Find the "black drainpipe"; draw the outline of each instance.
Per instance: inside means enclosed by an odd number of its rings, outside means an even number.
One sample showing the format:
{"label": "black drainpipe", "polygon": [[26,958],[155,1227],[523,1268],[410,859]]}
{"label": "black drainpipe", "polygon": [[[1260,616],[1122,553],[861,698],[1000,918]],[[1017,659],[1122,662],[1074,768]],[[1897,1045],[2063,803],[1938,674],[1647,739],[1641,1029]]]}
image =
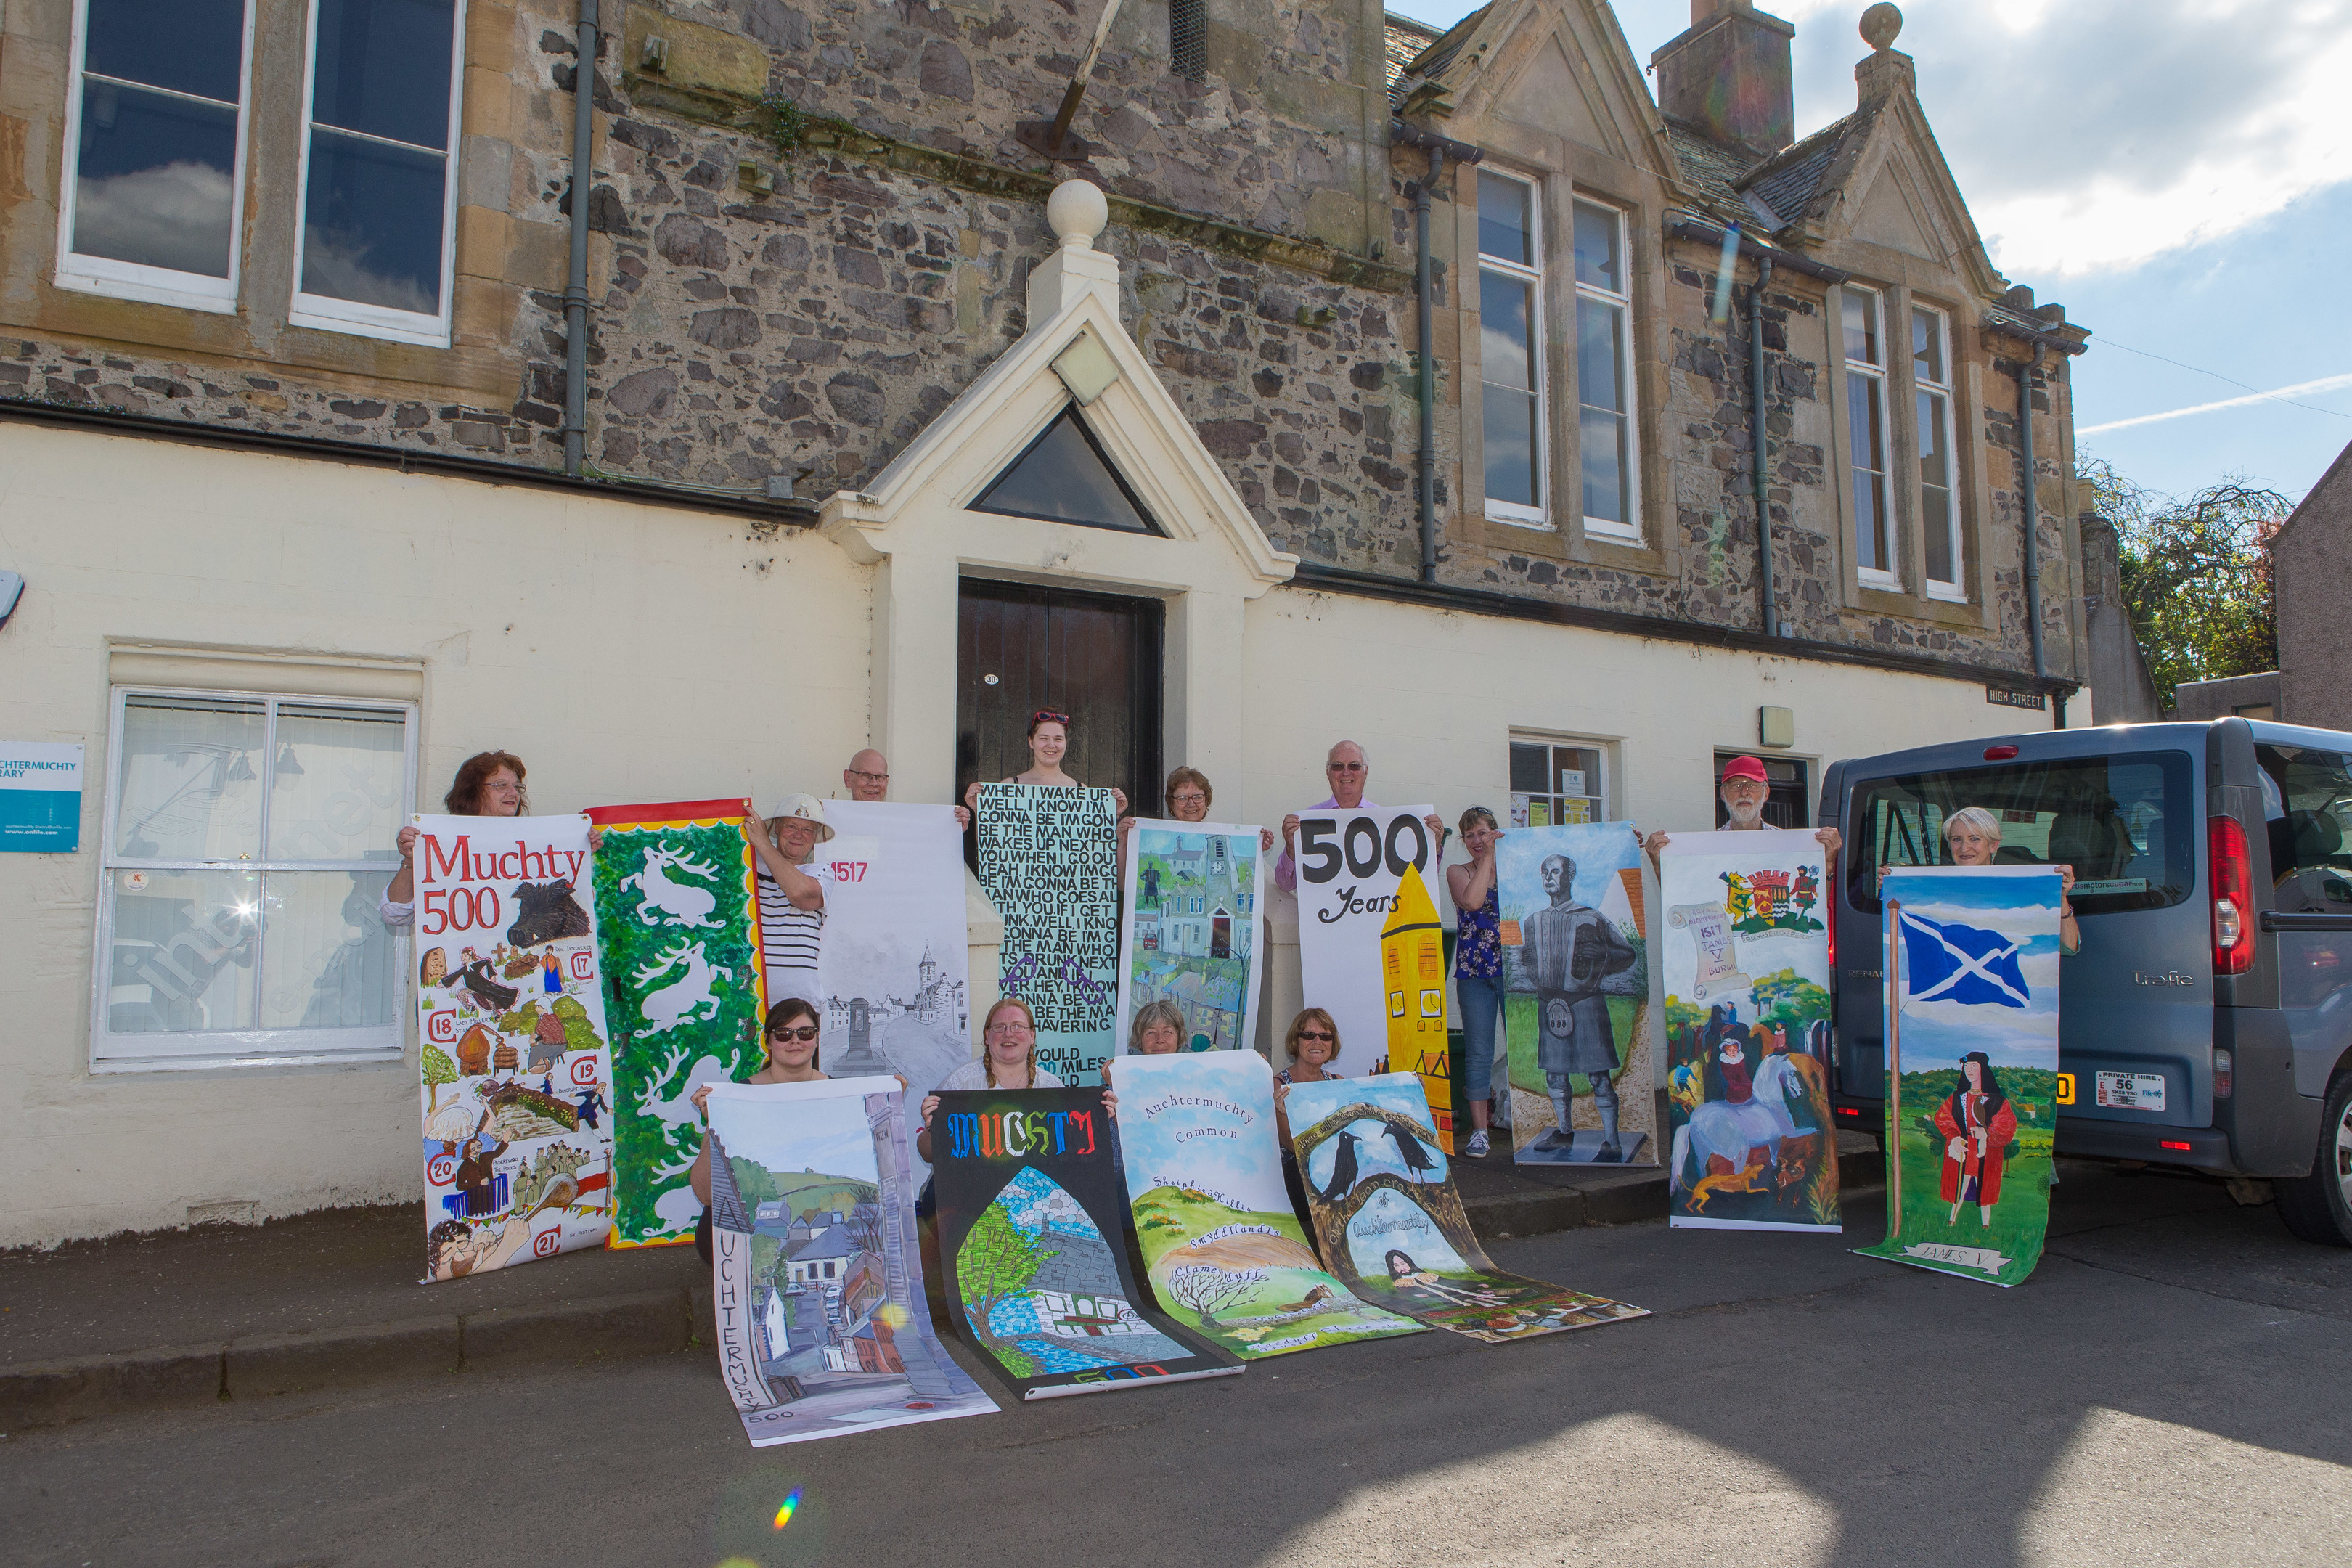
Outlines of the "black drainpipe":
{"label": "black drainpipe", "polygon": [[[2047,676],[2039,567],[2038,517],[2038,485],[2032,421],[2032,378],[2042,359],[2043,349],[2037,342],[2031,360],[2021,364],[2017,378],[2019,399],[2019,436],[2022,473],[2021,496],[2024,526],[2023,547],[2023,574],[2033,673],[2038,679]],[[2063,728],[2063,704],[2058,709],[2056,727]]]}
{"label": "black drainpipe", "polygon": [[1417,505],[1421,541],[1421,581],[1436,582],[1437,538],[1434,490],[1437,463],[1434,433],[1435,374],[1433,362],[1433,264],[1429,232],[1431,193],[1444,174],[1449,154],[1459,163],[1475,165],[1483,160],[1483,151],[1392,119],[1390,143],[1415,146],[1428,153],[1429,165],[1425,176],[1409,186],[1413,197],[1417,260],[1418,359],[1417,388],[1419,420]]}
{"label": "black drainpipe", "polygon": [[564,299],[567,331],[566,385],[563,432],[565,474],[580,476],[584,457],[589,239],[590,205],[593,190],[593,127],[594,77],[599,29],[599,0],[579,0],[577,28],[578,48],[571,178],[571,246]]}
{"label": "black drainpipe", "polygon": [[1773,271],[1773,258],[1768,255],[1758,258],[1758,277],[1751,294],[1750,320],[1752,480],[1759,528],[1759,586],[1763,633],[1769,637],[1779,637],[1781,628],[1776,603],[1769,516],[1768,435],[1766,426],[1766,392],[1764,326],[1764,297]]}

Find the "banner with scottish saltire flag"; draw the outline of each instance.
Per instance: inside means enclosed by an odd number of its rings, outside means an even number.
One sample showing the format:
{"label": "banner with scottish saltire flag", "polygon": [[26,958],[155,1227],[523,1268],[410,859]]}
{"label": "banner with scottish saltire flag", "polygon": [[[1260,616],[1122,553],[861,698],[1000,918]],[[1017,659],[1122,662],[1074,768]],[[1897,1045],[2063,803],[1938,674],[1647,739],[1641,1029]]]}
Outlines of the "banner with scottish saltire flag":
{"label": "banner with scottish saltire flag", "polygon": [[2054,867],[1998,866],[1891,870],[1881,887],[1886,931],[1888,1237],[1866,1255],[2008,1287],[2025,1279],[2038,1262],[2047,1231],[2058,1070],[2061,879]]}

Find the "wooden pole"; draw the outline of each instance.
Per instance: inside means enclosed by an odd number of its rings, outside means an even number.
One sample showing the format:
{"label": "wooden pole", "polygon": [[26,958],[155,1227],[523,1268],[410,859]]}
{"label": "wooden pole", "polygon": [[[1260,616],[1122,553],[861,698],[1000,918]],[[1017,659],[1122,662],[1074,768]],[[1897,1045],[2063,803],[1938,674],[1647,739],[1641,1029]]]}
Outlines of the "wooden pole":
{"label": "wooden pole", "polygon": [[1901,1142],[1903,1131],[1900,1089],[1900,1031],[1902,948],[1900,938],[1899,900],[1888,900],[1885,904],[1885,948],[1886,1016],[1884,1033],[1887,1081],[1887,1164],[1889,1226],[1887,1245],[1895,1244],[1902,1227],[1902,1183]]}

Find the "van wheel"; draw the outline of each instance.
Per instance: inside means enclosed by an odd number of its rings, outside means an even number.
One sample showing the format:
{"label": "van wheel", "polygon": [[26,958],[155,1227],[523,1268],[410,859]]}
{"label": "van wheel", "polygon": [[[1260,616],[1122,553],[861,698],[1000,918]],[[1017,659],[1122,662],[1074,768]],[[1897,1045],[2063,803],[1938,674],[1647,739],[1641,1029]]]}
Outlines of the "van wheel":
{"label": "van wheel", "polygon": [[2329,1087],[2313,1171],[2305,1177],[2273,1182],[2278,1208],[2290,1231],[2302,1240],[2326,1246],[2352,1247],[2352,1071],[2338,1073]]}

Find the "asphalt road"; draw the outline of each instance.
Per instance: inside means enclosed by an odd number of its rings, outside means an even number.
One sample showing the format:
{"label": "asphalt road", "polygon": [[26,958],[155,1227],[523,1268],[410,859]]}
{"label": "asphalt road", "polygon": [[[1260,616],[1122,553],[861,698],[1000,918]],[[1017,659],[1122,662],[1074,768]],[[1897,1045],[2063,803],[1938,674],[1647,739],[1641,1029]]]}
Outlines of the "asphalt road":
{"label": "asphalt road", "polygon": [[[2352,1520],[2352,1254],[2294,1242],[2269,1208],[2236,1208],[2217,1185],[2066,1163],[2054,1242],[2035,1277],[2011,1292],[1853,1256],[1879,1235],[1879,1194],[1851,1194],[1845,1237],[1592,1228],[1497,1246],[1504,1266],[1648,1306],[1655,1317],[1496,1348],[1439,1333],[1280,1359],[1234,1378],[1010,1406],[1002,1414],[754,1452],[744,1441],[707,1354],[680,1354],[557,1373],[454,1376],[354,1396],[266,1400],[180,1416],[100,1421],[0,1440],[0,1553],[9,1563],[273,1567],[792,1564],[1310,1563],[2129,1564],[2342,1563]],[[803,1503],[781,1531],[772,1520],[794,1488]]]}

